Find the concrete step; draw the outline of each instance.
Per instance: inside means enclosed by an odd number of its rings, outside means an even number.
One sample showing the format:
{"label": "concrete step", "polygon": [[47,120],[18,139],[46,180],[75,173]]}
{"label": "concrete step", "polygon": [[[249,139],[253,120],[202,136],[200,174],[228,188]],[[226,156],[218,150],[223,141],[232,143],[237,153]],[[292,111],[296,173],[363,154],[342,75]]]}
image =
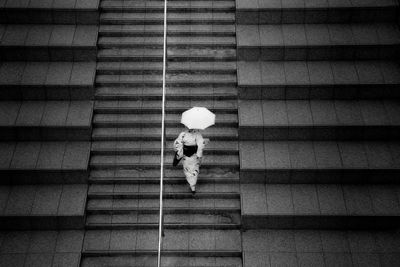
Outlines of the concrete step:
{"label": "concrete step", "polygon": [[[236,74],[236,62],[197,62],[193,63],[189,62],[177,62],[173,61],[167,63],[167,68],[166,70],[168,74],[177,74],[181,73],[196,74]],[[102,75],[124,75],[131,74],[129,75],[142,74],[162,74],[163,66],[162,62],[153,62],[99,62],[97,65],[97,74]]]}
{"label": "concrete step", "polygon": [[399,258],[398,246],[400,238],[399,232],[395,230],[367,231],[315,230],[269,230],[261,229],[259,230],[249,230],[242,233],[243,245],[243,257],[244,265],[249,267],[256,266],[260,262],[267,262],[274,266],[284,265],[285,266],[392,266],[396,266]]}
{"label": "concrete step", "polygon": [[[210,48],[180,48],[168,47],[167,49],[168,61],[192,61],[196,62],[205,61],[215,61],[216,58],[219,61],[236,61],[236,49],[228,48],[208,47]],[[162,57],[163,53],[162,49],[156,48],[139,49],[141,48],[131,49],[124,48],[118,49],[107,48],[109,49],[100,49],[97,57],[99,61],[117,61],[121,62],[128,61],[128,62],[135,61],[155,61],[162,62]]]}
{"label": "concrete step", "polygon": [[[167,36],[221,36],[219,37],[228,36],[236,36],[235,25],[191,25],[183,24],[181,25],[168,25],[167,32]],[[148,36],[163,36],[163,25],[139,25],[100,25],[99,32],[99,36],[109,37]]]}
{"label": "concrete step", "polygon": [[44,1],[35,2],[11,1],[2,3],[0,11],[0,23],[9,24],[28,24],[32,23],[39,24],[98,24],[99,16],[99,1],[93,1],[89,2],[81,0],[74,2],[66,3],[61,1],[53,2],[42,2]]}
{"label": "concrete step", "polygon": [[[194,267],[207,266],[214,267],[227,266],[238,267],[242,267],[242,261],[241,257],[212,257],[190,256],[166,256],[164,255],[161,259],[162,266],[169,267],[188,267],[186,266]],[[112,256],[84,257],[82,260],[81,267],[99,267],[122,266],[130,266],[151,267],[157,265],[157,256],[132,256],[128,255],[124,256]]]}
{"label": "concrete step", "polygon": [[[165,228],[172,229],[236,229],[240,228],[240,215],[239,210],[234,208],[217,207],[221,199],[216,199],[217,206],[208,209],[204,207],[193,207],[193,210],[191,211],[182,207],[175,209],[167,207],[164,217],[164,224]],[[129,210],[115,207],[111,210],[108,206],[103,209],[101,207],[90,209],[86,223],[86,227],[93,229],[158,229],[159,216],[158,211],[152,208],[149,209],[145,208]],[[199,194],[199,201],[205,201],[203,194]],[[187,192],[187,184],[185,188]],[[104,185],[99,186],[104,188]],[[199,189],[204,188],[200,186]]]}
{"label": "concrete step", "polygon": [[112,62],[117,61],[122,62],[127,61],[125,62],[140,61],[155,61],[162,62],[163,54],[163,49],[150,48],[140,49],[141,48],[131,49],[117,49],[109,48],[107,49],[99,49],[98,53],[97,58],[99,62],[104,61],[110,61]]}
{"label": "concrete step", "polygon": [[[120,155],[116,156],[102,155],[93,155],[90,160],[90,165],[92,169],[120,169],[143,168],[152,169],[159,168],[160,160],[160,155]],[[239,157],[236,155],[207,155],[207,157],[205,156],[202,161],[202,168],[211,168],[215,167],[228,168],[235,168],[239,167]],[[171,163],[171,166],[167,165],[166,168],[173,168],[172,163],[173,159],[173,155],[169,155],[165,156],[165,163]]]}
{"label": "concrete step", "polygon": [[7,230],[36,230],[40,229],[44,230],[69,229],[83,229],[85,217],[84,216],[85,210],[87,186],[83,185],[29,185],[7,186],[0,186],[0,193],[3,209],[0,216],[0,229]]}
{"label": "concrete step", "polygon": [[[109,186],[122,184],[128,188],[130,188],[126,185],[135,185],[143,183],[152,184],[159,184],[159,177],[140,177],[136,178],[121,176],[115,176],[107,175],[109,176],[94,175],[94,172],[92,172],[92,176],[88,179],[92,185],[99,185],[100,187],[103,185],[109,185]],[[202,176],[201,180],[198,184],[206,183],[210,184],[214,183],[214,186],[220,190],[224,190],[231,187],[235,185],[239,182],[239,178],[235,177],[233,173],[229,176],[226,174],[220,177],[214,177],[217,175],[212,176],[208,173],[202,172]],[[168,187],[168,185],[187,185],[187,181],[178,176],[174,177],[169,177],[165,176],[163,180],[164,182],[164,186]],[[107,171],[101,170],[97,170],[96,173],[107,173]],[[179,175],[182,176],[182,172],[183,171],[179,170]],[[175,170],[166,170],[168,172]],[[212,171],[211,169],[206,171]]]}
{"label": "concrete step", "polygon": [[242,214],[243,226],[248,229],[261,228],[290,229],[379,229],[397,228],[400,218],[400,210],[399,197],[400,187],[396,185],[339,185],[335,184],[325,185],[293,185],[286,185],[268,184],[264,186],[259,184],[241,185]]}
{"label": "concrete step", "polygon": [[[90,182],[94,184],[108,184],[106,185],[115,184],[131,184],[133,185],[142,183],[155,184],[159,184],[160,174],[160,170],[153,170],[145,169],[141,170],[129,169],[121,170],[123,169],[118,169],[114,170],[91,170]],[[215,188],[221,191],[225,191],[224,186],[225,184],[236,184],[239,182],[239,171],[232,169],[215,168],[211,169],[204,169],[201,173],[201,179],[198,180],[198,184],[207,183],[209,186],[214,183]],[[165,184],[185,184],[187,183],[183,175],[182,169],[180,168],[171,169],[167,168],[164,172]],[[228,188],[232,187],[229,185]],[[123,189],[124,185],[122,185]]]}
{"label": "concrete step", "polygon": [[[173,1],[168,3],[168,12],[213,12],[235,11],[235,1],[192,1],[188,2],[184,1]],[[101,8],[103,12],[163,12],[164,8],[164,1],[149,1],[143,2],[135,0],[131,1],[116,1],[113,0],[109,1],[101,1]]]}
{"label": "concrete step", "polygon": [[[204,215],[224,212],[238,212],[240,208],[240,197],[239,192],[215,192],[215,189],[210,190],[205,183],[204,185],[198,185],[199,192],[193,198],[188,185],[181,185],[169,186],[173,192],[165,192],[163,195],[163,205],[167,214],[194,214],[199,213]],[[154,190],[151,192],[115,192],[92,192],[88,192],[87,211],[91,214],[99,215],[110,214],[126,215],[127,212],[138,212],[142,213],[140,217],[143,224],[150,223],[148,220],[155,216],[158,217],[159,207],[159,192],[158,185],[153,185],[143,184],[141,188],[148,188],[141,190]],[[118,185],[117,191],[123,186]],[[210,226],[213,222],[206,222]],[[129,185],[130,188],[134,188],[134,185]],[[151,228],[155,228],[153,223]],[[198,223],[202,223],[199,219]],[[194,220],[192,223],[196,224]]]}
{"label": "concrete step", "polygon": [[0,176],[2,177],[0,184],[44,184],[49,183],[53,184],[72,183],[87,183],[90,146],[90,142],[59,142],[0,142],[0,158],[2,159],[0,165]]}
{"label": "concrete step", "polygon": [[[126,128],[118,128],[114,127],[108,128],[94,128],[92,132],[92,140],[95,141],[151,141],[160,140],[161,134],[161,127],[144,127]],[[205,130],[203,135],[208,138],[212,141],[232,140],[237,140],[238,136],[238,132],[237,127],[215,127],[213,128],[209,128]],[[166,127],[166,140],[175,140],[179,134],[183,130],[174,126],[172,127]]]}
{"label": "concrete step", "polygon": [[[168,15],[168,24],[172,25],[175,24],[233,24],[235,23],[235,14],[232,12],[212,12],[192,13],[188,13],[170,12]],[[129,24],[153,24],[163,24],[163,12],[155,13],[126,13],[109,12],[100,14],[100,24],[118,24],[122,25]]]}
{"label": "concrete step", "polygon": [[[124,100],[98,100],[95,101],[94,112],[97,114],[123,114],[148,113],[161,113],[161,101],[153,100]],[[194,106],[203,106],[215,113],[221,114],[226,113],[237,114],[237,108],[238,104],[236,100],[227,100],[223,99],[219,100],[209,99],[211,100],[193,100],[183,101],[167,100],[165,103],[165,108],[167,113],[180,113]]]}
{"label": "concrete step", "polygon": [[370,22],[395,21],[397,12],[399,5],[396,1],[389,0],[381,1],[312,1],[274,2],[275,1],[249,3],[244,0],[240,0],[236,2],[236,15],[238,24],[280,24],[303,23],[337,23],[360,22]]}
{"label": "concrete step", "polygon": [[[149,181],[142,179],[135,179],[135,183],[118,184],[114,183],[104,184],[90,184],[88,193],[89,198],[97,199],[118,198],[154,198],[154,194],[159,194],[159,182],[154,184],[155,177],[146,177]],[[210,197],[214,194],[220,194],[220,196],[215,196],[215,198],[236,198],[240,192],[239,188],[238,179],[237,179],[232,182],[232,177],[230,181],[224,178],[218,178],[214,176],[213,179],[220,179],[215,182],[209,179],[202,178],[197,189],[200,198],[205,198]],[[179,177],[169,178],[165,177],[164,192],[166,198],[184,198],[191,197],[186,194],[190,192],[186,181],[183,177],[177,178]],[[109,179],[109,182],[114,182],[114,179],[110,177],[104,177]],[[180,169],[180,174],[182,177],[182,173]],[[132,183],[134,180],[131,176]]]}
{"label": "concrete step", "polygon": [[42,140],[51,141],[63,141],[67,140],[74,141],[83,141],[90,140],[91,136],[91,125],[93,110],[93,102],[89,101],[24,101],[20,102],[14,101],[2,101],[0,111],[0,140],[5,141],[38,141]]}
{"label": "concrete step", "polygon": [[[166,90],[167,105],[169,101],[183,100],[190,101],[197,101],[207,100],[208,102],[213,101],[216,103],[220,100],[237,100],[237,90],[235,86],[227,87],[213,87],[209,86],[197,87],[174,87],[168,86]],[[98,87],[96,93],[96,100],[136,100],[148,101],[151,100],[161,100],[162,96],[162,89],[159,87],[133,87],[129,88],[119,87]]]}
{"label": "concrete step", "polygon": [[[165,231],[163,255],[168,256],[196,256],[211,257],[220,256],[225,257],[229,256],[240,257],[241,253],[241,240],[240,231],[236,230],[174,230],[166,229]],[[147,256],[156,255],[157,250],[158,230],[99,230],[88,230],[85,234],[83,249],[83,256],[112,256],[132,255],[133,252],[135,256]]]}
{"label": "concrete step", "polygon": [[7,266],[33,266],[37,265],[42,266],[42,264],[60,266],[65,265],[73,267],[79,266],[81,250],[83,242],[84,230],[31,230],[24,230],[20,231],[2,231],[1,236],[3,245],[5,249],[0,261],[2,265]]}
{"label": "concrete step", "polygon": [[[153,126],[156,127],[160,127],[161,119],[161,114],[95,114],[93,118],[93,127],[103,127],[107,128],[114,127],[129,128],[137,126],[145,126],[149,127]],[[218,114],[216,117],[216,124],[222,127],[232,127],[238,124],[237,114]],[[180,120],[181,114],[166,114],[165,120],[165,124],[169,126],[175,126],[180,125]]]}
{"label": "concrete step", "polygon": [[0,58],[4,61],[93,61],[96,59],[97,49],[96,45],[98,32],[98,26],[76,25],[49,25],[27,24],[20,24],[16,25],[11,24],[0,26]]}
{"label": "concrete step", "polygon": [[[208,48],[206,47],[231,48],[236,47],[236,41],[235,37],[225,37],[203,36],[172,36],[167,38],[167,42],[169,47],[185,48]],[[157,48],[159,49],[163,47],[163,37],[154,36],[148,37],[139,36],[133,37],[127,37],[100,37],[98,41],[98,46],[100,49],[111,48]]]}
{"label": "concrete step", "polygon": [[93,98],[94,86],[94,79],[96,67],[95,62],[24,62],[21,61],[17,62],[2,62],[0,69],[0,100],[7,100],[86,100]]}
{"label": "concrete step", "polygon": [[[240,156],[240,177],[242,182],[247,183],[255,182],[278,183],[369,183],[373,184],[388,183],[399,183],[398,175],[399,169],[399,142],[377,142],[369,141],[361,142],[357,141],[347,142],[337,142],[325,141],[321,142],[303,141],[242,141],[239,146]],[[253,160],[257,157],[257,161]]]}
{"label": "concrete step", "polygon": [[398,98],[400,95],[397,86],[400,82],[400,69],[398,64],[393,61],[287,61],[265,62],[260,61],[250,62],[240,61],[238,64],[238,76],[239,98],[244,99],[279,99],[283,100],[290,99],[367,99]]}
{"label": "concrete step", "polygon": [[266,25],[239,25],[237,28],[237,38],[238,58],[241,60],[279,60],[346,60],[389,59],[397,58],[400,41],[400,32],[397,24],[314,24]]}
{"label": "concrete step", "polygon": [[[159,154],[161,149],[161,145],[160,141],[133,141],[127,142],[121,141],[117,142],[113,141],[93,141],[91,149],[91,155],[127,155],[150,154]],[[238,145],[236,141],[220,141],[216,142],[211,142],[206,146],[205,150],[207,154],[238,154]],[[175,153],[172,148],[172,143],[168,143],[165,153],[169,154],[173,154]]]}
{"label": "concrete step", "polygon": [[[92,201],[91,203],[92,207],[88,207],[86,211],[89,214],[106,215],[104,214],[121,215],[125,215],[131,213],[136,213],[141,212],[145,214],[151,214],[155,215],[159,214],[159,208],[156,200],[152,202],[150,201],[141,201],[139,205],[136,201],[116,201],[109,202],[111,201]],[[191,203],[183,201],[179,202],[175,201],[175,204],[184,206],[174,207],[176,206],[171,207],[170,203],[173,201],[165,201],[170,207],[163,207],[163,214],[179,214],[177,215],[186,214],[221,214],[240,213],[240,204],[226,201],[225,205],[223,205],[221,200],[211,200],[207,201],[203,200],[198,200],[198,202],[190,204]],[[218,206],[215,206],[214,202],[219,202]],[[234,208],[233,205],[237,205]]]}
{"label": "concrete step", "polygon": [[[240,212],[232,213],[218,213],[217,212],[206,214],[202,213],[182,214],[165,214],[164,219],[164,229],[206,229],[231,230],[240,229]],[[125,214],[89,214],[87,217],[86,228],[92,230],[112,230],[110,229],[119,230],[150,229],[158,229],[159,215],[155,213],[153,214],[142,214],[135,212],[127,213]]]}
{"label": "concrete step", "polygon": [[239,101],[239,138],[242,140],[392,140],[397,139],[400,134],[400,102],[388,100],[350,100],[346,101],[342,100],[289,100],[285,101],[277,100],[252,100],[252,101]]}
{"label": "concrete step", "polygon": [[[176,74],[166,74],[166,85],[171,86],[233,86],[237,83],[236,79],[236,75],[232,74],[193,74],[180,73]],[[136,86],[146,86],[150,87],[162,85],[162,75],[96,75],[96,84],[99,86],[111,86],[115,87],[120,86],[124,87],[129,86],[135,87]]]}

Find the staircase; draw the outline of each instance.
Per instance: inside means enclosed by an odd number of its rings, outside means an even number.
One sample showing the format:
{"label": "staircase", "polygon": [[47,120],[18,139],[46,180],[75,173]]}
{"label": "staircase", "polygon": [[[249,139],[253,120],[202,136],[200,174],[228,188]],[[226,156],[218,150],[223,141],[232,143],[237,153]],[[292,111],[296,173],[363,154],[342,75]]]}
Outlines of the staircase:
{"label": "staircase", "polygon": [[[164,206],[165,235],[163,245],[162,266],[242,266],[239,172],[238,131],[236,73],[235,2],[218,0],[212,1],[179,1],[173,0],[168,2],[168,48],[166,112],[166,136]],[[163,30],[163,1],[128,1],[102,0],[101,8],[96,86],[91,155],[86,227],[81,266],[155,266],[157,261],[159,197],[159,172],[161,129]],[[171,167],[173,154],[172,142],[184,128],[179,122],[181,112],[193,106],[204,106],[216,113],[217,120],[216,125],[204,131],[203,136],[211,141],[205,151],[198,184],[196,198],[192,197],[181,168]]]}
{"label": "staircase", "polygon": [[360,1],[354,0],[328,1],[237,1],[238,82],[239,108],[240,170],[243,235],[243,266],[399,266],[399,220],[400,216],[399,155],[399,122],[400,108],[399,95],[400,73],[399,58],[400,36],[398,21],[399,1]]}

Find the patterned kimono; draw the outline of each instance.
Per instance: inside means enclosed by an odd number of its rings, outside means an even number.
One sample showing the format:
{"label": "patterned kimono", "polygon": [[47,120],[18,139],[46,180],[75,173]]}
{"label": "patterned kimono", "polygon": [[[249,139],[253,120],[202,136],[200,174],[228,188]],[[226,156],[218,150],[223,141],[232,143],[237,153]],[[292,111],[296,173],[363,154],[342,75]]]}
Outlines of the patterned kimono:
{"label": "patterned kimono", "polygon": [[[200,162],[200,158],[202,157],[205,144],[205,142],[201,134],[198,130],[192,130],[194,129],[180,133],[178,137],[174,142],[174,149],[177,153],[179,158],[183,157],[182,160],[184,173],[192,191],[195,191],[195,185],[196,185],[199,172]],[[183,145],[190,146],[198,145],[197,153],[194,153],[192,156],[188,157],[183,154]]]}

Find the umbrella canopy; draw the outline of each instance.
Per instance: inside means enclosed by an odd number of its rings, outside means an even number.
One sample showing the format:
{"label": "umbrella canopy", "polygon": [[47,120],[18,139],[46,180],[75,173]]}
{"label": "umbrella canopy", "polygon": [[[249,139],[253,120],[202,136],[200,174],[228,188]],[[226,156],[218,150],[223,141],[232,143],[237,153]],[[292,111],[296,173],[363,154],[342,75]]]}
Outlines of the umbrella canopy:
{"label": "umbrella canopy", "polygon": [[187,128],[192,129],[199,129],[203,130],[215,124],[215,114],[208,110],[207,108],[203,107],[194,107],[182,113],[181,123],[185,125]]}

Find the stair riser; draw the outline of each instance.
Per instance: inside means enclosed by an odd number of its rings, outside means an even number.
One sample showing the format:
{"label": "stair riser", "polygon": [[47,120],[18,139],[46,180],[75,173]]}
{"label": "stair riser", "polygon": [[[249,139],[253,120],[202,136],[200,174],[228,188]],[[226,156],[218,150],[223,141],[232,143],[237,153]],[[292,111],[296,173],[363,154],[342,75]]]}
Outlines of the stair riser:
{"label": "stair riser", "polygon": [[[207,208],[165,208],[164,206],[163,213],[166,214],[174,214],[189,215],[194,213],[199,214],[211,214],[232,213],[236,213],[240,212],[240,209],[234,208],[227,209],[219,208],[211,208],[213,209]],[[143,214],[159,214],[159,208],[128,208],[124,209],[102,208],[93,209],[95,208],[87,208],[87,215],[98,215],[102,214],[113,215],[117,215],[115,214],[121,215],[128,214],[133,212]]]}
{"label": "stair riser", "polygon": [[[97,69],[97,74],[100,75],[130,75],[145,74],[143,75],[150,74],[157,74],[162,75],[162,68],[146,69],[134,69],[130,70],[124,69],[105,69],[101,68],[103,69]],[[189,68],[175,69],[169,68],[168,65],[166,70],[167,74],[236,74],[236,69],[199,69]]]}
{"label": "stair riser", "polygon": [[371,99],[375,100],[381,98],[400,98],[399,85],[392,84],[392,85],[377,84],[373,85],[368,84],[340,85],[335,85],[314,85],[310,86],[306,85],[289,85],[285,86],[281,85],[268,85],[260,87],[246,86],[239,86],[238,89],[239,99],[243,99],[254,100],[259,99],[282,100],[297,100],[320,99],[342,99],[346,100],[359,99]]}
{"label": "stair riser", "polygon": [[[228,95],[190,95],[172,94],[168,94],[168,91],[166,96],[167,100],[184,100],[188,101],[193,100],[207,100],[211,101],[216,100],[236,100],[237,98],[236,94]],[[98,94],[96,97],[97,100],[133,100],[133,101],[138,100],[161,100],[161,94],[159,95],[136,95],[138,96],[130,95],[129,96],[123,95],[108,95]]]}
{"label": "stair riser", "polygon": [[60,126],[62,127],[54,126],[15,126],[11,127],[5,126],[0,126],[0,141],[67,141],[65,140],[74,141],[89,141],[91,137],[91,127],[74,127]]}
{"label": "stair riser", "polygon": [[299,126],[273,127],[264,128],[260,127],[259,128],[241,127],[239,129],[239,140],[264,140],[268,141],[289,140],[325,140],[323,141],[334,140],[397,140],[400,135],[400,126],[387,126],[383,125],[379,126],[338,126],[311,126],[303,127]]}
{"label": "stair riser", "polygon": [[374,46],[376,45],[366,46],[361,45],[353,46],[320,46],[306,45],[308,46],[284,47],[286,46],[270,47],[258,47],[254,48],[238,47],[237,51],[239,60],[256,61],[260,59],[266,61],[298,60],[366,60],[389,59],[399,58],[399,45],[382,45]]}
{"label": "stair riser", "polygon": [[400,169],[370,169],[366,168],[362,169],[337,169],[333,168],[329,169],[301,169],[289,168],[287,169],[274,169],[254,171],[241,169],[240,178],[242,183],[256,183],[279,184],[389,184],[400,184]]}
{"label": "stair riser", "polygon": [[[115,266],[148,267],[152,267],[157,266],[157,255],[149,256],[148,255],[142,256],[130,256],[132,255],[116,256],[111,255],[104,257],[96,258],[95,256],[89,257],[83,257],[81,267],[97,267],[102,266],[104,267]],[[199,265],[192,265],[199,261],[200,265],[203,262],[207,263],[207,267],[242,267],[242,260],[240,256],[232,258],[233,257],[217,257],[212,261],[219,263],[214,264],[210,264],[210,258],[206,257],[195,258],[190,256],[186,257],[163,256],[161,259],[161,266],[166,267],[178,267],[197,266]],[[206,265],[201,265],[199,266],[203,267]],[[225,263],[225,258],[226,258],[226,263]]]}
{"label": "stair riser", "polygon": [[369,230],[388,229],[397,228],[400,222],[400,217],[396,216],[381,216],[377,215],[373,216],[360,216],[352,215],[354,216],[326,215],[307,216],[283,215],[258,216],[256,215],[246,215],[242,217],[242,224],[245,229],[311,229],[348,230],[354,229],[355,230]]}
{"label": "stair riser", "polygon": [[0,229],[9,231],[16,230],[20,231],[39,230],[50,230],[73,229],[82,229],[84,226],[84,216],[76,215],[67,216],[47,215],[28,215],[4,216],[4,214],[0,220]]}
{"label": "stair riser", "polygon": [[297,23],[295,24],[307,23],[311,24],[330,23],[344,23],[375,22],[392,22],[396,21],[396,16],[397,8],[389,7],[375,7],[371,8],[365,7],[344,7],[340,8],[309,8],[305,9],[288,8],[282,11],[279,9],[265,9],[257,12],[256,10],[252,11],[236,10],[236,19],[238,24],[290,24]]}
{"label": "stair riser", "polygon": [[[138,164],[125,164],[117,163],[113,164],[107,163],[101,163],[97,164],[91,163],[90,166],[92,170],[101,170],[122,169],[120,170],[127,169],[151,169],[158,170],[159,168],[159,164],[148,164],[144,163]],[[228,168],[236,170],[239,168],[239,164],[231,163],[233,164],[218,164],[212,165],[206,164],[202,164],[201,168],[205,169],[216,168],[214,167]],[[166,168],[173,168],[171,165],[171,167],[167,166]]]}
{"label": "stair riser", "polygon": [[[205,12],[230,12],[235,11],[235,7],[234,6],[230,7],[219,7],[221,8],[213,7],[173,7],[169,6],[167,9],[167,12],[172,12],[177,13],[194,12],[198,13]],[[161,3],[161,5],[157,7],[102,7],[99,9],[103,12],[118,12],[123,13],[121,12],[138,13],[152,12],[155,13],[161,13],[164,11],[164,7]]]}
{"label": "stair riser", "polygon": [[95,61],[97,52],[96,47],[90,46],[86,47],[84,46],[80,47],[78,46],[74,47],[66,46],[53,46],[55,45],[39,46],[28,45],[22,46],[6,46],[4,45],[0,47],[0,57],[2,61],[38,61],[42,62],[57,61],[72,61],[76,62],[85,61]]}
{"label": "stair riser", "polygon": [[[117,184],[155,184],[159,185],[159,178],[155,179],[143,178],[145,179],[123,178],[106,178],[92,177],[88,179],[90,184],[100,184],[104,185]],[[202,177],[201,182],[202,183],[228,184],[238,184],[239,180],[234,178],[230,179],[231,178],[214,179],[216,178],[206,178]],[[174,179],[164,178],[164,184],[171,185],[178,185],[187,184],[187,181],[185,179],[179,178]]]}
{"label": "stair riser", "polygon": [[[153,150],[149,149],[143,150],[127,150],[123,151],[119,150],[114,150],[110,149],[108,150],[92,149],[91,154],[92,155],[158,155],[160,154],[160,150],[155,149]],[[239,155],[239,151],[231,150],[206,150],[205,154],[206,153],[209,155]],[[175,152],[171,151],[167,151],[165,154],[169,155],[173,155]]]}
{"label": "stair riser", "polygon": [[[219,31],[221,32],[212,31],[208,32],[198,31],[191,31],[183,30],[181,31],[171,30],[167,29],[167,37],[179,37],[177,36],[185,37],[189,36],[198,37],[200,36],[205,37],[234,37],[236,36],[235,32],[231,32],[227,31],[228,32]],[[126,30],[126,32],[118,31],[99,31],[99,37],[163,37],[163,31],[140,31]]]}
{"label": "stair riser", "polygon": [[[97,59],[100,62],[145,62],[149,61],[154,62],[162,62],[162,55],[158,56],[98,56]],[[216,56],[178,56],[168,55],[168,61],[183,62],[191,61],[192,62],[207,62],[215,60]],[[236,62],[236,56],[221,56],[217,57],[218,61],[227,62]]]}
{"label": "stair riser", "polygon": [[[217,87],[218,86],[222,87],[227,86],[234,86],[236,85],[236,81],[222,81],[218,82],[208,81],[196,81],[192,82],[188,81],[176,82],[170,82],[166,81],[166,86],[177,87],[196,87],[213,86]],[[160,80],[159,82],[155,81],[151,81],[143,82],[145,81],[131,82],[103,82],[97,81],[96,84],[97,86],[112,87],[142,87],[140,86],[149,87],[153,87],[162,86],[162,81]]]}
{"label": "stair riser", "polygon": [[148,62],[146,61],[155,62],[162,62],[163,60],[162,54],[159,56],[108,56],[98,55],[97,57],[97,61],[100,62]]}
{"label": "stair riser", "polygon": [[97,24],[99,19],[98,9],[88,9],[84,8],[80,9],[68,8],[49,8],[50,6],[45,7],[41,8],[35,8],[32,6],[40,6],[40,4],[31,6],[25,5],[21,5],[19,6],[15,4],[16,8],[10,8],[3,5],[0,14],[0,23],[3,24],[87,24]]}
{"label": "stair riser", "polygon": [[[92,137],[92,141],[158,141],[160,137],[160,135],[152,136],[143,136],[139,134],[137,135],[113,136],[108,136],[93,135]],[[233,141],[237,140],[237,136],[217,136],[209,135],[206,137],[208,137],[214,141]],[[171,141],[175,140],[177,136],[175,135],[173,136],[166,136],[166,141]]]}
{"label": "stair riser", "polygon": [[[101,42],[97,45],[99,49],[116,49],[137,48],[141,48],[162,49],[163,47],[163,42],[158,42],[150,43],[152,42],[140,43],[113,43]],[[186,49],[195,48],[209,48],[228,49],[236,48],[236,44],[227,42],[228,43],[217,43],[217,44],[205,42],[204,43],[198,42],[200,43],[168,43],[168,48],[182,48]]]}
{"label": "stair riser", "polygon": [[[159,128],[161,125],[161,119],[160,121],[156,120],[158,121],[152,121],[124,122],[120,122],[118,123],[110,121],[108,122],[100,122],[94,121],[92,125],[96,128],[114,128],[112,127],[119,128],[132,128],[144,126],[151,127]],[[237,127],[238,122],[234,121],[229,121],[225,122],[217,122],[219,127]],[[168,127],[174,127],[181,128],[182,126],[181,124],[176,122],[177,121],[165,121],[165,126]]]}
{"label": "stair riser", "polygon": [[[144,25],[162,25],[164,20],[160,19],[151,20],[135,19],[106,19],[102,18],[104,19],[100,19],[100,24],[103,25]],[[235,23],[235,21],[233,20],[206,20],[208,19],[201,20],[197,20],[183,19],[179,20],[173,19],[168,19],[168,25],[204,25],[231,25]]]}
{"label": "stair riser", "polygon": [[[242,253],[241,251],[214,251],[216,250],[210,251],[172,251],[162,250],[162,256],[177,256],[200,257],[241,257]],[[125,251],[89,251],[85,250],[87,251],[82,251],[82,257],[92,257],[113,256],[113,257],[120,256],[157,256],[157,251],[146,250],[140,251],[141,250]]]}
{"label": "stair riser", "polygon": [[[196,225],[184,224],[176,225],[172,225],[164,224],[164,229],[181,230],[198,230],[202,229],[225,230],[238,230],[242,227],[239,225],[229,225],[221,224],[223,225],[218,224],[204,225],[200,224]],[[89,225],[91,224],[85,226],[85,229],[92,230],[145,230],[143,229],[150,230],[158,230],[158,224],[149,224],[127,225],[112,225],[114,224],[106,225]]]}
{"label": "stair riser", "polygon": [[[95,108],[94,113],[97,114],[161,114],[161,107],[159,108],[153,108],[133,109],[127,108],[122,109],[104,108]],[[237,109],[233,108],[227,108],[225,109],[210,109],[212,112],[220,114],[237,114]],[[168,108],[168,106],[165,110],[167,114],[180,114],[188,109],[189,108]],[[213,98],[209,100],[213,101]]]}
{"label": "stair riser", "polygon": [[[150,194],[152,193],[144,194],[138,193],[134,194],[114,193],[88,193],[88,200],[105,199],[142,199],[159,200],[159,194]],[[229,199],[233,201],[239,200],[240,196],[238,193],[196,193],[196,199]],[[168,193],[164,192],[163,197],[165,199],[172,199],[189,200],[193,199],[192,193]]]}
{"label": "stair riser", "polygon": [[86,184],[88,179],[89,174],[89,170],[75,169],[56,170],[52,169],[37,169],[30,167],[32,168],[20,169],[0,169],[0,177],[3,177],[0,181],[0,185],[23,185],[54,184]]}

